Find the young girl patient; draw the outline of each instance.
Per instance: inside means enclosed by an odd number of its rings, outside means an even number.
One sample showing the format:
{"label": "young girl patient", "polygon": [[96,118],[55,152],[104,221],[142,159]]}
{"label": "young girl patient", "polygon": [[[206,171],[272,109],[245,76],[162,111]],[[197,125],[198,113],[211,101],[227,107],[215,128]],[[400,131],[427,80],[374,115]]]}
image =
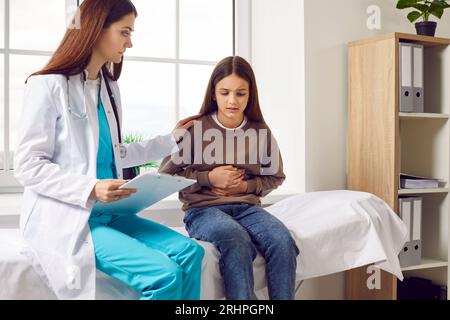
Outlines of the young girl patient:
{"label": "young girl patient", "polygon": [[226,58],[218,63],[211,76],[200,113],[202,117],[184,134],[180,153],[165,158],[160,167],[160,172],[198,180],[195,184],[181,191],[179,197],[182,202],[185,213],[184,222],[190,237],[213,243],[220,253],[220,271],[224,280],[225,295],[227,299],[255,299],[253,272],[253,261],[259,251],[266,261],[266,271],[269,295],[270,299],[294,299],[296,260],[299,251],[287,228],[276,218],[261,207],[260,198],[266,195],[283,183],[285,176],[283,172],[282,160],[275,140],[263,118],[260,108],[255,77],[250,64],[240,57],[235,56]]}

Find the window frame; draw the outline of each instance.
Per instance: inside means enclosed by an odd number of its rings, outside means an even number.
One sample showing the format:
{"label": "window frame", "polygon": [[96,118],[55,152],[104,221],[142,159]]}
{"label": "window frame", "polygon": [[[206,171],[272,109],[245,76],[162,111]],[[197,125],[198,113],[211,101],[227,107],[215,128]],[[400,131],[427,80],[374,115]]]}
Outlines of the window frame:
{"label": "window frame", "polygon": [[[4,0],[4,47],[0,49],[0,54],[3,54],[4,72],[4,82],[3,86],[4,94],[3,105],[4,119],[4,132],[2,132],[4,148],[3,153],[3,158],[4,168],[0,170],[0,193],[14,193],[23,192],[23,188],[14,177],[14,169],[8,169],[11,167],[10,154],[11,147],[10,142],[10,55],[41,56],[51,57],[54,52],[48,51],[43,51],[16,49],[10,49],[10,0]],[[232,0],[233,16],[232,14],[233,22],[233,55],[239,55],[245,58],[251,63],[251,0]],[[180,110],[180,65],[184,64],[191,65],[201,65],[212,66],[216,65],[217,61],[210,61],[186,59],[180,59],[180,0],[176,0],[176,34],[175,38],[176,44],[176,53],[175,58],[156,58],[150,57],[128,56],[123,59],[127,61],[169,63],[175,65],[175,95],[174,99],[175,115],[175,122],[179,120]]]}

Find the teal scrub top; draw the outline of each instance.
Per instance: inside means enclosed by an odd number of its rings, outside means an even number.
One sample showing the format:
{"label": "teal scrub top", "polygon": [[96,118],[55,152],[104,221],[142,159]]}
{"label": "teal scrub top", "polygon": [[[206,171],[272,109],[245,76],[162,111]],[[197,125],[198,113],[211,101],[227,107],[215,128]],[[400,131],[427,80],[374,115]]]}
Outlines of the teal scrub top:
{"label": "teal scrub top", "polygon": [[[117,179],[116,169],[114,159],[113,147],[112,142],[109,125],[105,111],[99,94],[97,110],[98,115],[99,133],[99,139],[97,159],[97,179]],[[94,219],[99,220],[96,222],[101,222],[108,223],[112,217],[107,215],[105,212],[97,212],[94,206],[91,215],[90,220]]]}
{"label": "teal scrub top", "polygon": [[97,179],[117,179],[116,167],[115,166],[113,148],[109,125],[105,111],[99,94],[97,110],[98,110],[99,132],[99,141],[97,159]]}

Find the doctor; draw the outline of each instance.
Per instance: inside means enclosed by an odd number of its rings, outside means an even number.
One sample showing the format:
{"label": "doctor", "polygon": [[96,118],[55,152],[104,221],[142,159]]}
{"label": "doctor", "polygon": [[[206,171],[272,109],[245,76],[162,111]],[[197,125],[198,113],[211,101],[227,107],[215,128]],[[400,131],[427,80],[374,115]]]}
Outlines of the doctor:
{"label": "doctor", "polygon": [[[184,130],[193,125],[195,117],[180,121],[172,133],[139,143],[124,145],[120,144],[121,103],[119,91],[116,81],[120,75],[125,50],[132,47],[131,37],[137,12],[130,0],[85,0],[80,7],[81,28],[67,31],[60,45],[45,68],[29,77],[26,87],[21,126],[14,162],[16,178],[25,186],[20,224],[23,235],[29,245],[25,253],[41,276],[60,299],[95,299],[95,280],[96,268],[139,291],[142,299],[199,299],[201,263],[204,253],[202,248],[192,240],[161,225],[134,215],[115,216],[104,212],[92,212],[95,201],[112,202],[129,196],[137,190],[118,188],[127,181],[123,179],[123,169],[156,160],[178,151],[177,142]],[[115,116],[114,103],[116,105],[118,120]]]}

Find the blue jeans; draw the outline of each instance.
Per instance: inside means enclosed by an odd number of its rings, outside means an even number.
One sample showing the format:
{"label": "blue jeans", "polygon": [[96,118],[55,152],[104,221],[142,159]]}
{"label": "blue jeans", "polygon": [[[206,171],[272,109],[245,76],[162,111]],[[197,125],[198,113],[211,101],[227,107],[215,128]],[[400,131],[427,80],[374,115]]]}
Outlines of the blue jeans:
{"label": "blue jeans", "polygon": [[240,299],[244,300],[255,299],[253,271],[253,262],[259,251],[266,261],[266,272],[269,295],[269,299],[286,300],[295,298],[295,287],[296,259],[299,251],[287,228],[283,223],[259,206],[247,204],[228,204],[210,207],[192,208],[186,210],[184,220],[186,229],[191,237],[214,244],[220,253],[219,267],[223,278],[226,298],[235,300]]}
{"label": "blue jeans", "polygon": [[89,222],[94,245],[97,269],[98,269],[140,292],[142,300],[195,300],[200,298],[200,287],[202,259],[204,254],[204,249],[194,241],[158,223],[132,215],[122,215],[118,216],[98,213],[92,213]]}

